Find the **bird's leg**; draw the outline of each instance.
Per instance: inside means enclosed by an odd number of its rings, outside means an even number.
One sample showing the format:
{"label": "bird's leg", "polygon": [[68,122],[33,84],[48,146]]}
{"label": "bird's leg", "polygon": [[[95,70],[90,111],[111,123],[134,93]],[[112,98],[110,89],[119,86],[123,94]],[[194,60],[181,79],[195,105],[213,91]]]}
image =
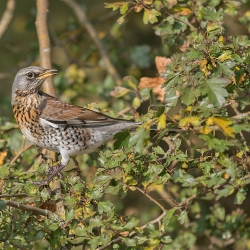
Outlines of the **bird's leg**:
{"label": "bird's leg", "polygon": [[75,157],[72,157],[72,159],[76,167],[79,167],[79,164]]}
{"label": "bird's leg", "polygon": [[41,186],[48,185],[51,180],[66,166],[67,166],[68,163],[70,159],[69,155],[64,152],[62,153],[61,154],[62,158],[60,163],[59,163],[56,165],[52,167],[51,166],[51,170],[49,170],[49,174],[50,174],[49,178],[43,181],[34,182],[34,184],[39,185],[37,186]]}
{"label": "bird's leg", "polygon": [[49,178],[48,178],[45,180],[41,181],[33,182],[34,184],[40,186],[44,186],[48,185],[53,178],[58,174],[59,174],[61,170],[66,166],[62,164],[60,163],[52,167],[50,171],[49,170],[50,174]]}
{"label": "bird's leg", "polygon": [[[51,175],[59,168],[61,164],[59,163],[55,165],[51,167],[50,166],[48,170],[46,170],[46,175]],[[59,171],[58,173],[58,177],[62,179],[63,177],[61,173]]]}

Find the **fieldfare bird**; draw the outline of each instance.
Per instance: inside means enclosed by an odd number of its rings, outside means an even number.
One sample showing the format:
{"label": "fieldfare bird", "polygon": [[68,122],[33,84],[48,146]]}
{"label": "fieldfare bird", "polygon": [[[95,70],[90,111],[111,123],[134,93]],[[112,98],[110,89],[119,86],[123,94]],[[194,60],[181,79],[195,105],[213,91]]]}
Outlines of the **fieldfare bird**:
{"label": "fieldfare bird", "polygon": [[47,180],[37,183],[42,185],[48,184],[52,179],[55,176],[69,163],[70,157],[78,154],[91,153],[101,146],[110,139],[117,133],[127,129],[131,129],[137,127],[140,123],[131,120],[115,119],[103,114],[81,107],[69,104],[45,93],[39,90],[44,81],[49,77],[58,73],[53,69],[46,69],[36,66],[32,66],[19,70],[15,77],[12,88],[12,98],[11,102],[15,118],[22,132],[29,141],[42,148],[48,149],[60,153],[61,157],[60,163],[53,167],[52,173]]}

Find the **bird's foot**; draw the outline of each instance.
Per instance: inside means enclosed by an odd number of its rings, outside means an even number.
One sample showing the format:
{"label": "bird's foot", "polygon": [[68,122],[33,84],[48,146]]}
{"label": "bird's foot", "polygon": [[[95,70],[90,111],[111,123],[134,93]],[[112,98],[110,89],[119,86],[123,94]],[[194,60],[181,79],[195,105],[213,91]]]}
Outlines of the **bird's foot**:
{"label": "bird's foot", "polygon": [[41,186],[48,186],[49,184],[56,175],[59,175],[59,178],[62,178],[62,176],[60,172],[65,166],[60,163],[52,167],[48,170],[46,172],[47,175],[50,175],[48,179],[41,181],[36,181],[32,183],[40,187]]}
{"label": "bird's foot", "polygon": [[60,168],[61,164],[60,163],[56,165],[51,167],[50,168],[46,170],[46,175],[50,175],[50,176],[54,174],[55,172],[61,180],[63,177],[61,173],[60,174],[60,170],[58,173],[58,168]]}

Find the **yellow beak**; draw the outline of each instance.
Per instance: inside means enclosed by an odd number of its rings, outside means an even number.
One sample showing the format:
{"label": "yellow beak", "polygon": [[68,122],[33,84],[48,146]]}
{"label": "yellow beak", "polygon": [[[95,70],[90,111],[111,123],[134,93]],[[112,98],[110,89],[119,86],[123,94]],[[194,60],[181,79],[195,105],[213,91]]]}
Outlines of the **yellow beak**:
{"label": "yellow beak", "polygon": [[42,73],[36,78],[39,79],[45,79],[53,75],[56,75],[57,74],[57,70],[53,69],[49,69],[47,70],[43,73]]}

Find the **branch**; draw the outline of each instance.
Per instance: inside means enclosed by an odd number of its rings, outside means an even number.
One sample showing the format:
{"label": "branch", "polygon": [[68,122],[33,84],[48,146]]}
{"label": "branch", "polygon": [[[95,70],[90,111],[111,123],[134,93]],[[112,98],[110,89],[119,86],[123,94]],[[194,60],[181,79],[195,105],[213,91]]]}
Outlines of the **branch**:
{"label": "branch", "polygon": [[[150,224],[154,224],[160,222],[162,218],[166,215],[166,214],[165,210],[160,216],[153,220],[147,223],[140,227],[140,229],[144,229]],[[117,238],[111,241],[105,245],[101,247],[97,248],[97,250],[102,250],[115,243],[123,239],[120,237]],[[129,235],[129,237],[133,236],[136,232],[137,231],[132,231]]]}
{"label": "branch", "polygon": [[26,194],[24,193],[19,193],[17,194],[6,194],[0,195],[0,198],[9,198],[16,197],[20,198],[25,197],[30,197]]}
{"label": "branch", "polygon": [[[36,20],[35,24],[36,24],[38,38],[39,44],[40,59],[40,63],[41,67],[45,68],[50,69],[52,68],[50,54],[51,54],[50,43],[49,35],[47,25],[48,2],[48,0],[37,0],[36,5],[37,3],[37,13]],[[55,90],[53,86],[52,78],[51,77],[47,79],[43,85],[44,91],[49,94],[55,96]]]}
{"label": "branch", "polygon": [[[51,53],[49,34],[47,24],[48,2],[48,0],[37,0],[37,11],[36,24],[39,43],[41,66],[45,68],[51,68],[51,62],[50,51]],[[62,197],[61,190],[61,185],[60,180],[54,180],[53,183],[53,189],[57,191],[56,192],[59,198],[59,200],[56,204],[57,213],[61,216],[65,216],[65,210]],[[48,78],[43,86],[46,93],[51,94],[49,95],[55,96],[55,90],[53,85],[52,78]]]}
{"label": "branch", "polygon": [[[137,187],[136,188],[136,189],[145,195],[158,206],[163,210],[163,213],[155,219],[147,223],[140,227],[138,227],[142,230],[146,228],[149,224],[154,224],[160,222],[162,218],[166,215],[166,211],[162,205],[160,204],[154,199],[150,196],[145,193],[144,191]],[[179,208],[185,206],[187,206],[189,203],[191,201],[197,197],[197,195],[192,195],[192,196],[188,198],[182,202],[180,203],[176,206],[174,207]],[[97,250],[102,250],[115,243],[123,239],[121,238],[123,237],[118,237],[116,238],[105,245],[101,247],[97,248]],[[132,231],[129,235],[129,237],[133,236],[136,232],[137,231]]]}
{"label": "branch", "polygon": [[119,74],[109,58],[106,50],[98,36],[98,35],[95,29],[89,20],[86,14],[79,4],[73,0],[63,0],[67,5],[71,7],[78,19],[81,25],[85,26],[86,29],[90,36],[93,40],[97,47],[101,55],[104,62],[105,67],[109,74],[113,77],[116,82],[117,85],[122,85],[122,80]]}
{"label": "branch", "polygon": [[24,205],[14,201],[6,200],[1,200],[1,201],[5,202],[6,206],[7,206],[19,209],[20,210],[37,214],[45,216],[51,218],[56,216],[56,217],[58,216],[48,210],[41,209],[36,207]]}
{"label": "branch", "polygon": [[0,21],[0,40],[1,38],[8,27],[9,24],[13,16],[13,15],[15,8],[15,0],[8,0],[5,12],[4,12],[2,17]]}
{"label": "branch", "polygon": [[26,147],[19,151],[19,153],[11,160],[10,164],[13,164],[21,155],[22,154],[27,150],[33,146],[34,146],[34,144],[30,144],[26,146]]}
{"label": "branch", "polygon": [[147,197],[159,207],[160,207],[163,212],[165,211],[165,208],[157,201],[149,195],[144,191],[138,187],[135,187],[136,189]]}

